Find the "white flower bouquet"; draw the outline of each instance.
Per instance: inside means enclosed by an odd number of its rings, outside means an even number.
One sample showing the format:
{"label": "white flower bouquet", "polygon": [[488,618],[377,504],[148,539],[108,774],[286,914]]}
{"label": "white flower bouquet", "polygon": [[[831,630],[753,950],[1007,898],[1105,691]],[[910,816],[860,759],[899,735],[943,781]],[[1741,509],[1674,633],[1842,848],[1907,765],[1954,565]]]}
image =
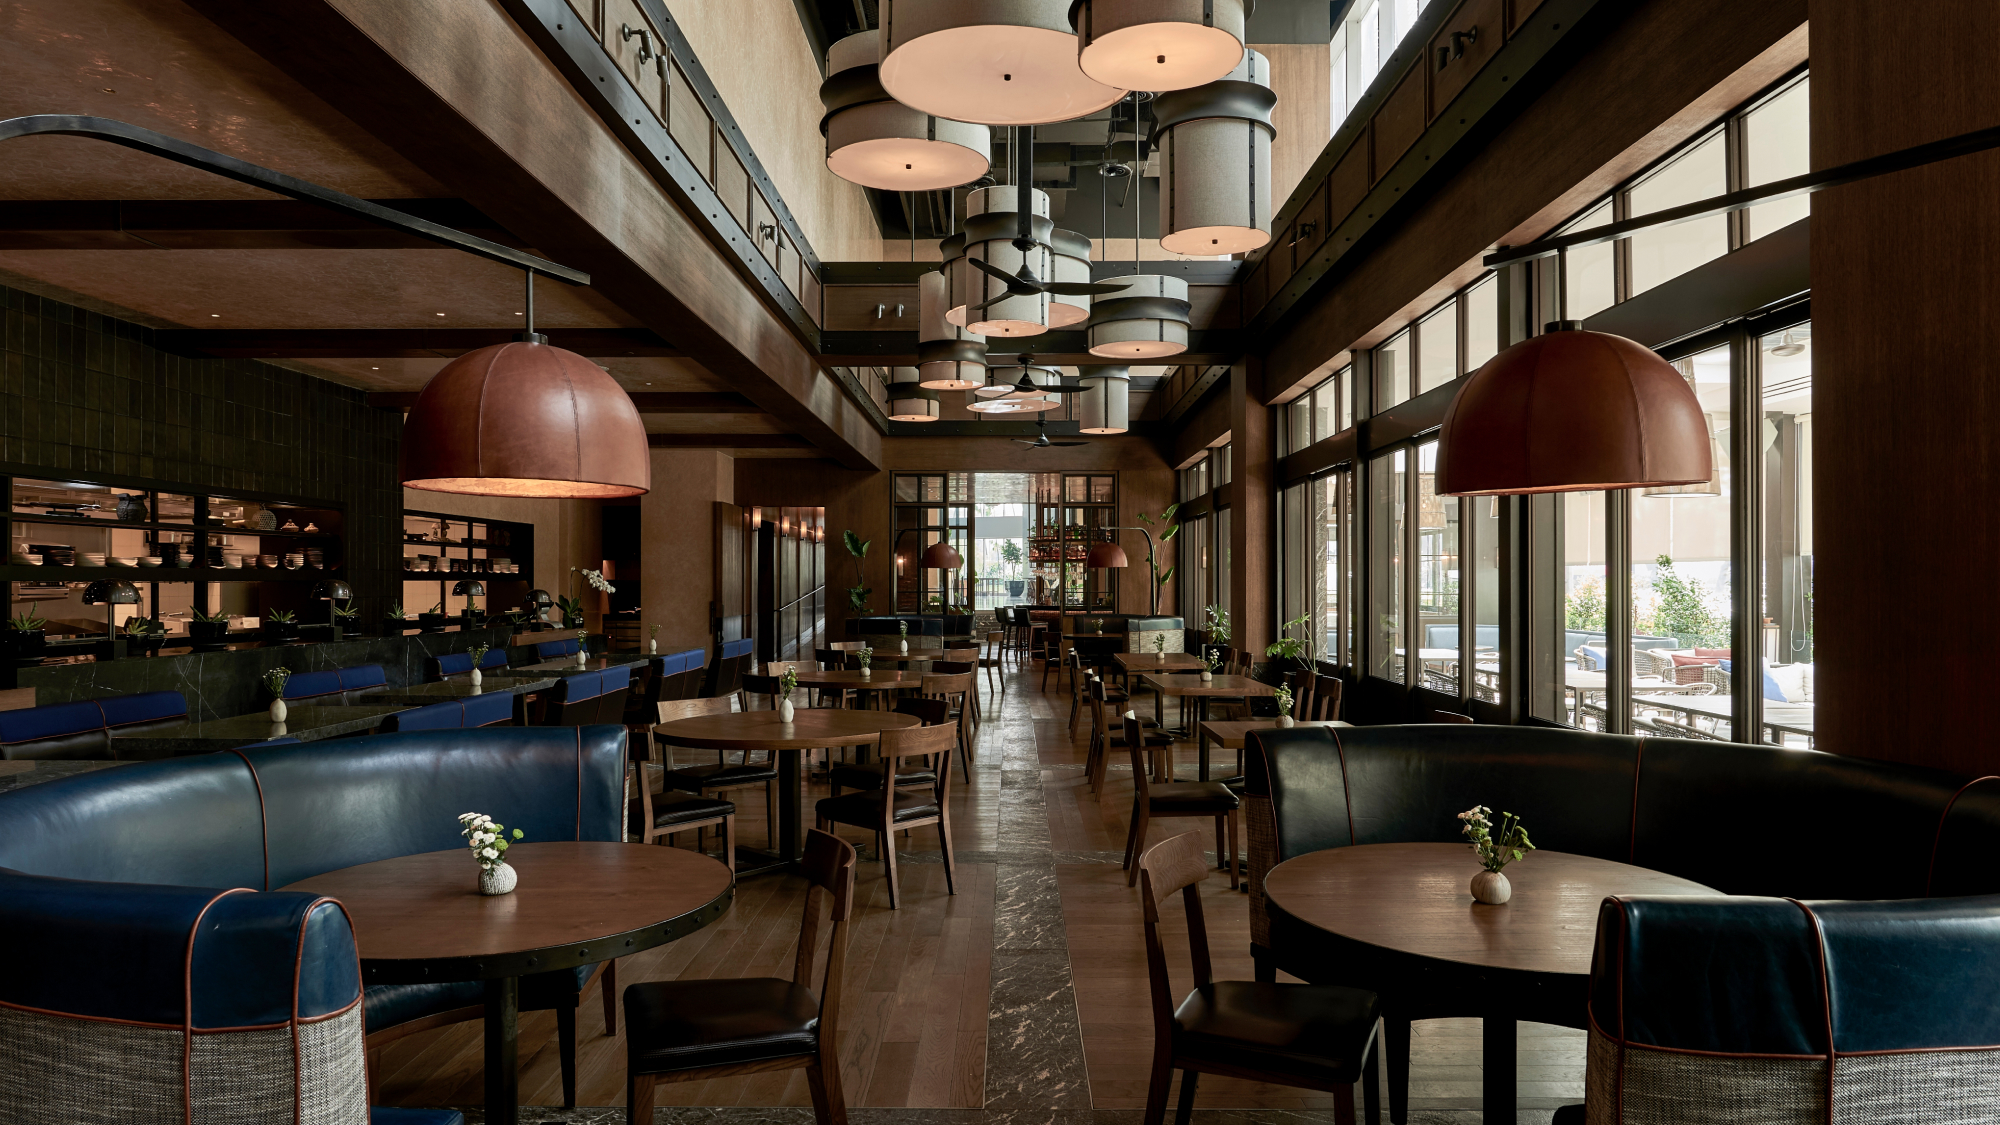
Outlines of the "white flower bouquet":
{"label": "white flower bouquet", "polygon": [[[483,871],[491,871],[505,863],[505,851],[509,848],[508,830],[485,814],[469,813],[460,815],[461,833],[466,839],[475,859]],[[520,829],[512,829],[511,840],[519,841],[525,835]]]}

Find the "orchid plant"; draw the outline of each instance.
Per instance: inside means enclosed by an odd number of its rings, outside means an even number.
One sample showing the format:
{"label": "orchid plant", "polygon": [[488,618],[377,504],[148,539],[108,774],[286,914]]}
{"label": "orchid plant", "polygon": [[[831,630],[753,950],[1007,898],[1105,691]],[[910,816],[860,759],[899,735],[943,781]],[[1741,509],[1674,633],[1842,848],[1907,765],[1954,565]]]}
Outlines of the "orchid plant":
{"label": "orchid plant", "polygon": [[[467,813],[460,815],[461,835],[467,839],[469,847],[482,870],[490,871],[504,864],[506,851],[509,847],[509,830],[485,814]],[[519,841],[525,836],[521,829],[512,829],[511,836],[512,841]]]}
{"label": "orchid plant", "polygon": [[1462,833],[1466,837],[1485,870],[1498,873],[1508,864],[1522,858],[1526,850],[1535,850],[1518,817],[1511,813],[1501,812],[1497,831],[1490,818],[1493,812],[1482,804],[1457,815],[1462,824]]}

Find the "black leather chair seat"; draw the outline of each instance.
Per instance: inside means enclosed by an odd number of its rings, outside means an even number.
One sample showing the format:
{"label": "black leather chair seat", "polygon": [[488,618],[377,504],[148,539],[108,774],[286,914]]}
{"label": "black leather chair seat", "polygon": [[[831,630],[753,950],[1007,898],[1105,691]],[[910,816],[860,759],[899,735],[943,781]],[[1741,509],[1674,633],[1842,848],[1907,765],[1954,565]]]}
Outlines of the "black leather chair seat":
{"label": "black leather chair seat", "polygon": [[1360,1079],[1363,1059],[1380,1010],[1374,993],[1340,986],[1264,983],[1252,981],[1217,981],[1192,991],[1175,1012],[1177,1052],[1209,1061],[1295,1077],[1322,1084],[1352,1084]]}
{"label": "black leather chair seat", "polygon": [[810,990],[778,978],[654,981],[629,987],[624,996],[630,1064],[635,1071],[649,1073],[745,1063],[810,1054],[818,1049],[819,1001]]}
{"label": "black leather chair seat", "polygon": [[654,828],[664,828],[676,825],[708,820],[735,813],[735,805],[730,801],[711,797],[691,796],[667,801],[657,801],[654,805]]}
{"label": "black leather chair seat", "polygon": [[[832,785],[838,788],[865,790],[879,790],[882,785],[882,764],[878,762],[863,764],[849,764],[838,766],[829,774]],[[898,787],[935,786],[937,779],[935,771],[927,768],[923,769],[899,771],[896,783]]]}
{"label": "black leather chair seat", "polygon": [[[877,789],[819,799],[815,807],[819,818],[856,826],[879,824],[882,793]],[[940,810],[933,791],[906,790],[896,792],[893,815],[894,821],[918,820],[937,816]]]}
{"label": "black leather chair seat", "polygon": [[1209,813],[1217,815],[1237,810],[1240,806],[1239,797],[1220,782],[1198,782],[1156,782],[1149,784],[1147,792],[1154,815],[1200,814]]}
{"label": "black leather chair seat", "polygon": [[484,1004],[484,987],[481,981],[432,984],[370,985],[364,990],[364,1026],[370,1030],[379,1030],[441,1013]]}
{"label": "black leather chair seat", "polygon": [[664,784],[670,789],[697,789],[754,784],[774,780],[778,777],[777,769],[769,764],[746,763],[727,765],[682,767],[663,773]]}

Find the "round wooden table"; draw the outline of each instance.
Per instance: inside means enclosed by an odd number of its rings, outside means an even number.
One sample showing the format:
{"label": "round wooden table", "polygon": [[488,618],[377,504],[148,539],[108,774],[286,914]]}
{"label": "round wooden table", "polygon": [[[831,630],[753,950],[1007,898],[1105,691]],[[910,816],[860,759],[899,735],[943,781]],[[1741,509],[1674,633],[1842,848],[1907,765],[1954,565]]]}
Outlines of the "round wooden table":
{"label": "round wooden table", "polygon": [[738,847],[737,870],[739,876],[795,865],[802,854],[802,804],[801,750],[868,745],[878,742],[883,731],[920,725],[916,717],[889,711],[795,707],[793,723],[781,723],[776,710],[740,712],[698,716],[663,723],[653,728],[656,737],[670,746],[729,751],[770,751],[777,764],[779,779],[779,847],[775,855]]}
{"label": "round wooden table", "polygon": [[1481,869],[1466,843],[1402,843],[1352,846],[1309,853],[1276,865],[1265,878],[1273,961],[1309,981],[1367,988],[1382,996],[1390,1058],[1391,1120],[1400,1125],[1407,1116],[1409,1024],[1414,1019],[1472,1015],[1482,1018],[1484,1121],[1512,1121],[1516,1108],[1516,1021],[1523,1020],[1583,1028],[1598,909],[1604,897],[1615,895],[1701,895],[1718,893],[1693,881],[1635,866],[1555,851],[1534,851],[1505,869],[1513,888],[1511,902],[1494,907],[1472,901],[1469,880]]}
{"label": "round wooden table", "polygon": [[517,1021],[520,976],[600,962],[651,948],[693,933],[723,915],[733,899],[733,881],[726,866],[695,851],[621,843],[561,841],[516,843],[506,855],[520,877],[516,891],[498,897],[477,894],[478,868],[464,848],[392,858],[311,877],[280,889],[315,893],[339,899],[351,919],[367,985],[485,981],[485,1119],[494,1125],[515,1125],[518,1116]]}
{"label": "round wooden table", "polygon": [[922,674],[892,669],[872,669],[870,675],[864,678],[858,670],[798,670],[796,674],[799,686],[847,691],[882,693],[918,688]]}

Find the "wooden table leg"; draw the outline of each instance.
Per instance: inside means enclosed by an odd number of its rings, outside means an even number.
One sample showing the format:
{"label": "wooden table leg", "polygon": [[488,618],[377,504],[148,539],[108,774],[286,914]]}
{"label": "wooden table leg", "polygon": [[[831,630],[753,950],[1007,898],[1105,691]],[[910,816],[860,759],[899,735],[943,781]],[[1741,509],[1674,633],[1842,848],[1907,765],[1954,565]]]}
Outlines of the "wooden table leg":
{"label": "wooden table leg", "polygon": [[1409,1081],[1411,1038],[1411,1020],[1398,1014],[1385,1013],[1383,1026],[1389,1085],[1389,1115],[1392,1125],[1406,1125],[1409,1106]]}
{"label": "wooden table leg", "polygon": [[1517,1113],[1517,1022],[1511,1015],[1489,1014],[1482,1018],[1482,1120],[1488,1122],[1513,1122]]}
{"label": "wooden table leg", "polygon": [[[1209,781],[1210,771],[1209,744],[1204,735],[1198,739],[1198,780],[1204,782]],[[1204,696],[1198,702],[1196,728],[1198,732],[1207,721],[1208,709],[1208,698]]]}
{"label": "wooden table leg", "polygon": [[484,1056],[484,1098],[485,1118],[489,1125],[518,1125],[518,1067],[517,1048],[518,978],[508,977],[485,981]]}
{"label": "wooden table leg", "polygon": [[[802,771],[802,751],[796,748],[777,751],[779,779],[779,799],[782,805],[778,811],[779,837],[779,855],[785,861],[795,863],[802,857],[802,844],[801,807],[803,795]],[[829,749],[829,768],[831,768],[831,749]]]}

